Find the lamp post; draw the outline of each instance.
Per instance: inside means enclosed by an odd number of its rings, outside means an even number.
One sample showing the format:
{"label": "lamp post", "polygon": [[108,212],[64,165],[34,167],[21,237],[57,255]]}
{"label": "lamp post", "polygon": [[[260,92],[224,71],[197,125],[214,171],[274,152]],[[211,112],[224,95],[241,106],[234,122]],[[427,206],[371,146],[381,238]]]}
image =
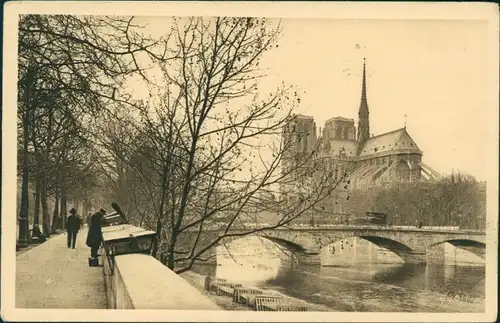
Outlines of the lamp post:
{"label": "lamp post", "polygon": [[26,215],[21,213],[19,219],[18,217],[19,223],[19,231],[18,244],[20,248],[23,248],[28,246],[28,219],[27,219]]}

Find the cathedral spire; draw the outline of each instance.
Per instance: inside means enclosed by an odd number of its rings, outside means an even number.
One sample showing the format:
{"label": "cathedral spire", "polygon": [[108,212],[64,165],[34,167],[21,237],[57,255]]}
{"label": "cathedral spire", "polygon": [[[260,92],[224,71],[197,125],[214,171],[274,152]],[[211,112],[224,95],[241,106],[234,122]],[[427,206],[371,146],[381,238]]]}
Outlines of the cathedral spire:
{"label": "cathedral spire", "polygon": [[363,68],[362,85],[362,91],[361,96],[362,104],[365,103],[363,104],[367,105],[366,90],[366,65],[365,58],[363,58]]}
{"label": "cathedral spire", "polygon": [[359,119],[358,120],[358,133],[357,140],[362,143],[370,137],[369,120],[369,112],[366,93],[366,69],[365,58],[363,58],[363,75],[362,80],[361,101],[360,106],[358,114]]}

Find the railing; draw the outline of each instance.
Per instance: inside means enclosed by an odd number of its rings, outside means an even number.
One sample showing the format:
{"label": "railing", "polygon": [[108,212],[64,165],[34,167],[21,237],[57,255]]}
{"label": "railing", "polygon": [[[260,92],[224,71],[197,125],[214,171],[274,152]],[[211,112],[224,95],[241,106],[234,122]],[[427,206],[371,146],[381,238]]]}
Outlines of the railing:
{"label": "railing", "polygon": [[255,310],[258,311],[307,311],[308,309],[306,306],[298,304],[293,304],[287,303],[281,298],[265,296],[257,296],[255,302]]}
{"label": "railing", "polygon": [[[445,232],[468,233],[484,234],[485,231],[477,229],[465,229],[458,226],[424,226],[420,227],[414,226],[390,225],[373,225],[351,224],[318,224],[313,226],[309,224],[296,224],[270,229],[264,229],[261,231],[282,230],[298,230],[302,231],[307,230],[323,230],[327,229],[336,230],[371,230],[394,231],[404,231]],[[271,225],[262,224],[258,225],[247,225],[236,228],[232,228],[231,231],[235,231],[248,230],[262,227],[271,226]],[[220,226],[215,228],[206,228],[204,232],[211,232],[209,231],[217,232],[221,230]],[[186,232],[198,232],[194,229],[192,230],[186,230]]]}
{"label": "railing", "polygon": [[247,296],[250,295],[262,295],[263,291],[259,289],[254,288],[242,287],[237,287],[234,289],[233,296],[233,302],[246,305],[248,304],[248,300]]}
{"label": "railing", "polygon": [[242,286],[242,284],[228,282],[227,280],[214,278],[207,276],[205,279],[205,288],[207,291],[214,292],[219,296],[227,296],[232,297],[233,303],[245,305],[256,311],[307,311],[308,307],[306,303],[300,301],[289,297],[284,296],[272,291],[264,290],[258,288]]}
{"label": "railing", "polygon": [[271,310],[275,306],[270,306],[272,303],[272,305],[276,305],[278,304],[283,305],[285,304],[285,300],[283,297],[266,295],[257,295],[253,297],[250,303],[250,307],[251,307],[258,311],[267,311]]}
{"label": "railing", "polygon": [[220,282],[215,285],[216,294],[219,296],[233,296],[234,290],[234,288],[238,287],[242,287],[242,285],[240,284],[236,284],[224,282]]}

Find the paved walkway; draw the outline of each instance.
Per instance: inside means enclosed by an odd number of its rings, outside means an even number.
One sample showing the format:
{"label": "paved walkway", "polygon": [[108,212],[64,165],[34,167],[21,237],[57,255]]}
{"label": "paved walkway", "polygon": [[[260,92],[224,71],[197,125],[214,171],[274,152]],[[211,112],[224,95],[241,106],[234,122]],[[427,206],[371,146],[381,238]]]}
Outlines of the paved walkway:
{"label": "paved walkway", "polygon": [[90,250],[85,244],[85,239],[88,231],[85,229],[78,234],[77,239],[76,249],[67,249],[67,234],[62,234],[51,237],[48,241],[16,256],[16,308],[43,308],[66,309],[107,309],[107,300],[105,292],[102,267],[88,267],[88,260]]}

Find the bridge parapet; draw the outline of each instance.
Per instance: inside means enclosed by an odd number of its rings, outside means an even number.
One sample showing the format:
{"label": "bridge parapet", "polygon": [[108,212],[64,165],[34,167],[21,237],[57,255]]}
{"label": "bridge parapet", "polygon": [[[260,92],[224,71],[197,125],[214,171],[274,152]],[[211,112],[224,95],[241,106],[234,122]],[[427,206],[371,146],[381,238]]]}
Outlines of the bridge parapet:
{"label": "bridge parapet", "polygon": [[[458,227],[445,226],[441,227],[437,226],[424,226],[420,228],[413,226],[392,226],[370,225],[336,225],[338,224],[330,225],[317,225],[313,226],[309,225],[302,225],[295,225],[259,230],[260,231],[290,230],[301,231],[311,231],[334,230],[346,231],[351,230],[365,230],[388,231],[420,232],[437,233],[475,234],[480,235],[485,235],[485,231],[473,229],[461,229]],[[240,233],[246,231],[254,230],[261,226],[255,225],[248,225],[230,229],[227,233]],[[215,227],[211,228],[209,227],[204,230],[204,232],[220,232],[221,228]],[[197,230],[193,229],[186,232],[197,232]]]}
{"label": "bridge parapet", "polygon": [[[335,242],[351,238],[358,237],[390,250],[409,262],[425,262],[425,257],[427,250],[436,245],[448,242],[467,244],[471,242],[476,242],[484,246],[486,238],[485,232],[474,230],[460,230],[455,227],[427,227],[419,228],[415,227],[369,226],[359,226],[339,225],[335,226],[303,226],[283,227],[257,231],[249,236],[260,236],[272,241],[300,255],[317,254],[319,250]],[[249,230],[241,228],[228,231],[229,236],[223,239],[225,243],[242,238],[241,234]],[[216,230],[206,230],[205,235],[208,240],[214,239],[220,231]]]}

